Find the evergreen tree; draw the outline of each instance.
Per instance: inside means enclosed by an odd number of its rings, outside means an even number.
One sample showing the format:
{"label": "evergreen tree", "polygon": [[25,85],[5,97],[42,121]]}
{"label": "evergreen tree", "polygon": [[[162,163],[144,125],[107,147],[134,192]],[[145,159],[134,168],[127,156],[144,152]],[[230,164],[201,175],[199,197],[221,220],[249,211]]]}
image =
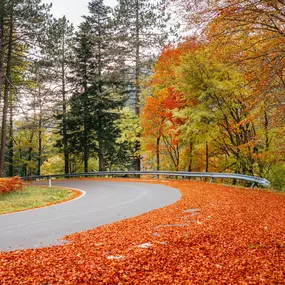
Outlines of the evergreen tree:
{"label": "evergreen tree", "polygon": [[[79,26],[79,30],[75,36],[75,43],[74,48],[75,58],[72,70],[72,80],[76,82],[75,91],[73,98],[80,96],[81,102],[88,92],[88,88],[91,84],[91,79],[93,72],[93,62],[92,45],[91,28],[90,24],[86,20]],[[87,122],[87,100],[83,105],[78,103],[79,114],[75,116],[76,111],[72,106],[72,99],[69,113],[67,117],[68,139],[70,142],[69,151],[76,151],[76,152],[80,149],[83,153],[84,171],[87,172],[88,170],[88,164],[89,148]],[[76,147],[77,142],[80,138],[79,148]],[[79,127],[78,131],[73,129]]]}
{"label": "evergreen tree", "polygon": [[53,79],[50,75],[51,66],[44,59],[39,60],[35,60],[33,64],[29,69],[29,75],[31,83],[28,87],[30,98],[30,108],[27,113],[31,115],[26,117],[26,119],[29,123],[30,131],[34,132],[34,138],[36,141],[35,146],[36,144],[35,155],[32,157],[35,162],[36,168],[35,173],[40,176],[41,172],[41,166],[47,156],[47,154],[44,149],[43,141],[45,136],[48,131],[47,129],[53,125],[52,118],[53,111],[53,107],[55,103],[56,92],[54,90],[54,83]]}
{"label": "evergreen tree", "polygon": [[[28,0],[22,1],[8,0],[0,2],[0,72],[0,91],[3,96],[2,121],[1,138],[0,167],[0,176],[4,176],[7,135],[7,120],[9,105],[9,99],[12,88],[13,90],[12,77],[12,65],[13,57],[19,56],[19,52],[18,47],[26,47],[22,50],[29,50],[34,46],[35,42],[43,29],[48,18],[47,9],[48,11],[48,6],[40,4],[41,0]],[[24,57],[29,57],[26,53]]]}
{"label": "evergreen tree", "polygon": [[0,165],[0,177],[3,177],[4,175],[6,146],[7,130],[7,119],[9,99],[9,93],[11,82],[11,67],[12,55],[13,43],[14,21],[14,2],[12,1],[11,0],[8,7],[9,11],[8,33],[7,52],[7,56],[5,76],[4,84],[3,107],[2,119],[1,142]]}
{"label": "evergreen tree", "polygon": [[28,98],[25,97],[21,105],[21,91],[26,90],[29,85],[29,81],[26,78],[26,74],[28,69],[29,63],[24,55],[25,48],[23,46],[16,43],[15,45],[15,49],[18,53],[14,53],[11,62],[11,83],[10,81],[11,88],[9,88],[8,109],[9,123],[7,137],[6,165],[7,161],[9,168],[5,170],[5,175],[8,175],[9,177],[14,176],[14,161],[15,157],[14,148],[14,133],[15,127],[14,120],[17,115],[18,117],[22,106],[24,106],[26,102],[24,101]]}
{"label": "evergreen tree", "polygon": [[50,71],[50,75],[53,79],[53,83],[56,87],[56,97],[60,98],[57,103],[59,107],[58,114],[58,118],[61,117],[61,127],[60,131],[61,137],[60,144],[62,147],[64,155],[64,172],[69,174],[69,154],[68,149],[66,117],[67,109],[67,101],[72,87],[68,81],[68,78],[73,57],[73,53],[72,48],[74,40],[73,33],[74,28],[72,24],[70,24],[65,17],[59,19],[55,19],[51,25],[47,36],[47,40],[43,42],[43,48],[45,52],[46,60],[49,64],[51,68]]}
{"label": "evergreen tree", "polygon": [[117,66],[122,63],[114,57],[116,45],[114,37],[112,36],[113,28],[113,24],[110,14],[111,9],[103,4],[103,0],[93,0],[89,5],[90,14],[80,26],[76,35],[75,54],[76,57],[74,71],[74,78],[77,82],[77,86],[76,91],[70,101],[70,110],[68,120],[68,136],[70,143],[70,150],[82,153],[84,165],[84,171],[88,173],[88,160],[90,156],[95,155],[98,159],[99,164],[98,169],[101,171],[106,168],[106,158],[111,151],[114,156],[114,146],[116,138],[119,136],[119,129],[115,126],[115,122],[119,117],[118,109],[123,105],[124,99],[122,95],[124,75],[117,71]]}
{"label": "evergreen tree", "polygon": [[4,70],[3,71],[4,66],[4,25],[5,7],[5,0],[0,0],[0,96],[2,93],[3,76]]}
{"label": "evergreen tree", "polygon": [[[138,117],[140,114],[140,92],[141,78],[150,71],[149,62],[152,62],[153,58],[153,54],[156,49],[163,46],[167,37],[166,27],[166,23],[169,19],[169,15],[164,12],[164,2],[156,3],[152,3],[148,0],[118,0],[119,4],[115,7],[114,14],[120,41],[122,46],[127,47],[125,54],[126,59],[129,66],[128,70],[131,89],[131,94],[133,94],[135,103],[135,112]],[[139,138],[136,143],[135,152],[135,169],[139,171],[141,167],[140,162],[139,150],[140,150]]]}

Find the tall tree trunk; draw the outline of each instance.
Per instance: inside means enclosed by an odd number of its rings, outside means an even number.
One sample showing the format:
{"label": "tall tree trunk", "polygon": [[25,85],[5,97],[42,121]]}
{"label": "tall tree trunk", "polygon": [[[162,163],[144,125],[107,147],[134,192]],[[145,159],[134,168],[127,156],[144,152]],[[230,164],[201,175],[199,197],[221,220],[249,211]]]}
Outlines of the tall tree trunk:
{"label": "tall tree trunk", "polygon": [[39,120],[39,124],[38,139],[38,162],[37,171],[37,175],[41,175],[41,171],[42,157],[42,130],[41,132],[42,126],[42,119],[40,116]]}
{"label": "tall tree trunk", "polygon": [[104,167],[104,157],[103,153],[104,153],[103,145],[103,141],[101,137],[99,135],[98,142],[99,147],[98,153],[99,167],[99,171],[103,171],[105,170]]}
{"label": "tall tree trunk", "polygon": [[[84,103],[84,122],[83,126],[84,128],[84,132],[83,134],[84,138],[83,149],[84,147],[83,154],[84,172],[88,172],[88,158],[89,154],[88,147],[88,139],[87,120],[87,111],[88,113],[86,102],[88,100],[85,100]],[[84,90],[85,96],[88,96],[87,91],[88,91],[87,80],[87,61],[85,61],[84,76],[85,79],[84,84]]]}
{"label": "tall tree trunk", "polygon": [[190,155],[188,167],[188,172],[191,172],[192,171],[193,159],[193,143],[191,139],[190,144]]}
{"label": "tall tree trunk", "polygon": [[208,143],[206,140],[206,161],[205,172],[208,172],[209,170],[209,150]]}
{"label": "tall tree trunk", "polygon": [[174,153],[176,160],[176,171],[179,171],[180,157],[179,146],[177,143],[177,147],[176,145]]}
{"label": "tall tree trunk", "polygon": [[[135,53],[136,56],[135,61],[135,112],[138,117],[139,117],[140,113],[140,100],[139,102],[140,89],[139,79],[140,73],[140,39],[139,35],[140,31],[139,20],[139,0],[136,0],[135,5],[136,3],[136,25],[135,44],[136,48]],[[140,171],[141,169],[141,163],[140,154],[139,154],[141,146],[139,141],[137,141],[135,145],[136,158],[135,159],[135,170]]]}
{"label": "tall tree trunk", "polygon": [[11,84],[11,65],[13,42],[13,19],[14,5],[13,0],[11,0],[10,3],[10,9],[9,30],[9,39],[8,44],[7,61],[6,70],[5,85],[4,89],[3,108],[2,124],[1,143],[0,164],[0,177],[4,177],[5,161],[6,144],[7,130],[7,117],[8,109],[9,101],[8,103],[9,95],[9,91]]}
{"label": "tall tree trunk", "polygon": [[8,176],[11,177],[14,175],[14,143],[13,126],[13,102],[12,93],[10,90],[10,117],[9,142],[9,147],[8,145],[9,151],[9,169]]}
{"label": "tall tree trunk", "polygon": [[41,171],[42,157],[42,103],[41,96],[40,85],[39,88],[38,92],[39,108],[39,114],[38,131],[38,156],[37,175],[41,175]]}
{"label": "tall tree trunk", "polygon": [[[265,150],[266,152],[269,151],[270,142],[269,139],[269,119],[266,110],[264,110],[264,127],[265,145]],[[265,163],[261,160],[258,160],[258,167],[259,173],[258,173],[261,178],[265,173],[264,172],[265,167]],[[258,153],[258,149],[257,147],[254,151],[254,153]]]}
{"label": "tall tree trunk", "polygon": [[[25,162],[22,166],[22,174],[23,176],[27,176],[27,169],[26,164]],[[20,160],[23,160],[23,156],[22,149],[20,148],[18,149]]]}
{"label": "tall tree trunk", "polygon": [[[88,158],[89,154],[88,149],[88,138],[87,123],[87,119],[85,114],[84,117],[84,150],[83,154],[84,168],[84,172],[88,172]],[[85,109],[87,109],[86,107]]]}
{"label": "tall tree trunk", "polygon": [[265,139],[265,150],[268,151],[269,149],[269,121],[268,116],[266,110],[264,112],[264,123]]}
{"label": "tall tree trunk", "polygon": [[139,20],[139,0],[136,0],[136,25],[135,44],[135,112],[138,117],[140,114],[140,106],[139,99],[140,87],[139,83],[140,69],[140,39],[139,35],[140,31]]}
{"label": "tall tree trunk", "polygon": [[[31,134],[29,142],[30,142],[30,146],[28,150],[28,165],[32,165],[31,164],[30,162],[32,161],[32,153],[33,149],[31,145],[32,145],[33,138],[33,134]],[[32,169],[30,166],[28,169],[28,174],[29,176],[32,175]]]}
{"label": "tall tree trunk", "polygon": [[156,140],[156,155],[157,167],[157,171],[161,170],[160,169],[160,138],[159,136]]}
{"label": "tall tree trunk", "polygon": [[[98,161],[99,171],[103,171],[105,170],[104,159],[104,141],[101,135],[103,131],[102,125],[102,121],[103,113],[100,112],[100,116],[98,116],[99,123],[98,140]],[[102,81],[101,75],[102,77],[102,67],[103,69],[102,62],[102,55],[101,51],[102,49],[100,39],[98,42],[98,76],[99,80],[98,84],[98,88],[99,98],[100,96],[101,98],[103,90]],[[98,24],[98,38],[101,39],[102,33],[101,35],[100,17],[98,13],[98,20],[97,18]]]}
{"label": "tall tree trunk", "polygon": [[4,67],[4,14],[5,10],[4,7],[5,0],[0,0],[0,98],[2,94],[3,79]]}
{"label": "tall tree trunk", "polygon": [[65,84],[66,86],[65,75],[65,37],[63,32],[62,47],[62,60],[61,65],[62,89],[62,101],[63,115],[62,119],[63,129],[63,142],[64,162],[64,171],[67,175],[69,172],[69,157],[68,148],[67,143],[68,145],[67,135],[67,131],[66,104],[66,91]]}

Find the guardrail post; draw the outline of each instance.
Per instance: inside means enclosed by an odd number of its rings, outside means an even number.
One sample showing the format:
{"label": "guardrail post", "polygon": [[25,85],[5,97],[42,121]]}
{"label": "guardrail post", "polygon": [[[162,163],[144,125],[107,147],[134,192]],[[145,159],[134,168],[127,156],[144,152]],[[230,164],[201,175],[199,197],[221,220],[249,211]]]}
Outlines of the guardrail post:
{"label": "guardrail post", "polygon": [[212,183],[214,179],[213,176],[212,178],[211,176],[210,183]]}
{"label": "guardrail post", "polygon": [[49,176],[48,180],[49,184],[49,187],[51,187],[51,178]]}

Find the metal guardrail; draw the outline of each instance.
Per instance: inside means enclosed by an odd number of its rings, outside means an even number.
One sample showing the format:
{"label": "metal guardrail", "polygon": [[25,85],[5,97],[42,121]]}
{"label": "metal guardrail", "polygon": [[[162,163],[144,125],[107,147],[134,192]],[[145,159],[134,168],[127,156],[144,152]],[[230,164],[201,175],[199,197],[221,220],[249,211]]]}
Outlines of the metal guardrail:
{"label": "metal guardrail", "polygon": [[182,177],[183,180],[186,177],[210,178],[210,184],[215,179],[219,178],[224,179],[231,179],[242,180],[252,182],[251,188],[258,184],[264,187],[270,186],[270,182],[267,179],[263,178],[246,175],[230,173],[201,172],[185,172],[163,171],[105,171],[101,171],[97,172],[78,173],[64,174],[57,174],[45,175],[37,176],[39,175],[25,177],[21,177],[21,179],[26,181],[30,180],[45,179],[49,179],[49,186],[51,186],[51,178],[69,178],[76,177],[99,176],[122,176],[127,177],[131,175],[139,176],[142,175],[154,175],[158,177],[160,175]]}

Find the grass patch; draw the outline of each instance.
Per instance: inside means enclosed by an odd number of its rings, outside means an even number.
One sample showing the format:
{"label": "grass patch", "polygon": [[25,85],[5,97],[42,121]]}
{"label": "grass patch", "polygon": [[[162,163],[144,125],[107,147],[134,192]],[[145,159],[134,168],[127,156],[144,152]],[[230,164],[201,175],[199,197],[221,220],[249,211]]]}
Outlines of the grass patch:
{"label": "grass patch", "polygon": [[58,203],[63,201],[72,199],[75,195],[74,191],[70,189],[65,189],[57,187],[29,186],[24,186],[22,190],[16,191],[12,191],[8,193],[0,193],[0,214],[15,212],[44,206]]}

